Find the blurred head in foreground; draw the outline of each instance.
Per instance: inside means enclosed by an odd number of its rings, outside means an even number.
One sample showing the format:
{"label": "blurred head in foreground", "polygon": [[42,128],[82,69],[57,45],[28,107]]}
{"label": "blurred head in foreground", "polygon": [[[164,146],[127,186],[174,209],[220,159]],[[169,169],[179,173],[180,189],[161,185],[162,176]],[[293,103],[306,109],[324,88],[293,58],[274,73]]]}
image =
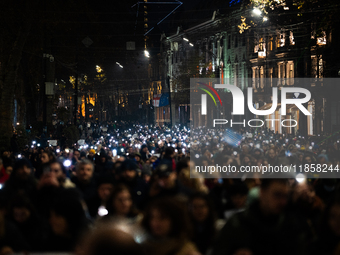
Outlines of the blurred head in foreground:
{"label": "blurred head in foreground", "polygon": [[105,226],[99,228],[90,234],[84,239],[80,249],[77,253],[79,255],[140,255],[144,255],[140,244],[136,243],[131,235],[114,226]]}

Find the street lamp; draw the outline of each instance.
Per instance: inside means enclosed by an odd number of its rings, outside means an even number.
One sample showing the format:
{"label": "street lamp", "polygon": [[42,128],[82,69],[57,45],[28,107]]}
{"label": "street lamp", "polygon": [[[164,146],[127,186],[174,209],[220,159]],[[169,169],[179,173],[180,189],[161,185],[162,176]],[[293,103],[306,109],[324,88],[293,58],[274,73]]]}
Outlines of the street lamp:
{"label": "street lamp", "polygon": [[148,51],[146,50],[144,50],[144,54],[148,59],[150,56],[150,55]]}
{"label": "street lamp", "polygon": [[183,40],[188,42],[189,40],[187,38],[183,38]]}
{"label": "street lamp", "polygon": [[123,68],[123,66],[118,62],[115,63],[121,68]]}
{"label": "street lamp", "polygon": [[255,9],[254,7],[253,12],[255,15],[260,16],[262,13],[260,9],[256,8]]}
{"label": "street lamp", "polygon": [[103,71],[101,67],[98,65],[96,65],[96,71],[99,73]]}

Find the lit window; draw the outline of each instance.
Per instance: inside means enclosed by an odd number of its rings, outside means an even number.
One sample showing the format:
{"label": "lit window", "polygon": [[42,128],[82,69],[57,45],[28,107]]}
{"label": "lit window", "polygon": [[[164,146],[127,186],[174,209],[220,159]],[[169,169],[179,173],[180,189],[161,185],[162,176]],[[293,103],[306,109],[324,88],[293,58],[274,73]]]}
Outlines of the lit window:
{"label": "lit window", "polygon": [[326,45],[326,32],[324,31],[322,31],[322,36],[317,38],[317,44],[320,45]]}
{"label": "lit window", "polygon": [[294,32],[290,31],[290,37],[289,35],[290,45],[295,45],[295,41],[294,38],[293,33]]}
{"label": "lit window", "polygon": [[285,33],[280,33],[277,40],[277,45],[278,49],[279,47],[283,47],[285,44]]}

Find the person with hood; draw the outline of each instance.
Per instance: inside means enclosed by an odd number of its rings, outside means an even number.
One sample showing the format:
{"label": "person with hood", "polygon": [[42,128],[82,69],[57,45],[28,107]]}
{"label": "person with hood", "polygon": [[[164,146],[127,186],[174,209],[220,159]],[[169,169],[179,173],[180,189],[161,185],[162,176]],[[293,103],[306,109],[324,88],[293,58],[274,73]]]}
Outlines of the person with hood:
{"label": "person with hood", "polygon": [[95,172],[99,174],[103,174],[111,172],[113,168],[113,162],[108,160],[108,157],[104,149],[101,149],[100,154],[96,161],[95,168]]}

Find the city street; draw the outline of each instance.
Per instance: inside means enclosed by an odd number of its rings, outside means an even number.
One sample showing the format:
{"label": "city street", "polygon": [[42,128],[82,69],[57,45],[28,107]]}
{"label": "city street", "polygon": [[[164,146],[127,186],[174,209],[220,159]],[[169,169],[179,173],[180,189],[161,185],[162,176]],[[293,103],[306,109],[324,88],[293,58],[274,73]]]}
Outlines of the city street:
{"label": "city street", "polygon": [[74,1],[58,2],[42,0],[16,1],[3,0],[0,4],[0,108],[0,255],[16,254],[137,255],[233,255],[340,254],[340,57],[340,3],[335,0],[246,0],[134,1]]}

